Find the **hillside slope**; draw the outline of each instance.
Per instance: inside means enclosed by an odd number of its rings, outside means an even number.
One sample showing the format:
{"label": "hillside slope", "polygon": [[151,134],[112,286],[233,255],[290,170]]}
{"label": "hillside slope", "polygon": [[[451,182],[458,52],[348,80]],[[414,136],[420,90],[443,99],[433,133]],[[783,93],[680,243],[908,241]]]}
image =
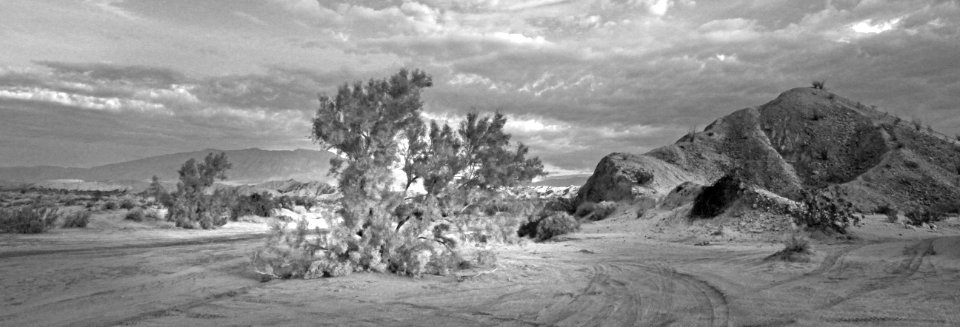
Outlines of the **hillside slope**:
{"label": "hillside slope", "polygon": [[[170,154],[88,168],[70,168],[45,166],[31,167],[16,167],[0,168],[0,180],[5,180],[10,182],[35,183],[51,180],[115,181],[148,182],[154,174],[164,181],[174,181],[178,178],[177,171],[183,163],[191,158],[202,160],[208,153],[221,151],[212,149],[199,151]],[[329,160],[333,156],[330,152],[307,150],[276,151],[256,149],[224,150],[232,167],[227,173],[229,183],[254,184],[274,180],[328,181]]]}
{"label": "hillside slope", "polygon": [[[782,196],[794,199],[802,188],[820,188],[835,185],[843,189],[861,210],[870,211],[881,205],[904,208],[928,206],[960,196],[960,146],[950,138],[918,125],[908,122],[824,90],[809,88],[796,88],[783,93],[773,100],[758,107],[739,110],[717,120],[702,131],[686,135],[676,142],[641,155],[610,154],[601,161],[594,174],[581,190],[577,201],[615,200],[631,197],[619,191],[630,187],[634,196],[641,193],[660,200],[671,189],[685,182],[709,184],[723,176],[734,172],[749,183]],[[627,187],[622,176],[631,175],[638,170],[646,171],[652,176],[644,181],[633,180]]]}

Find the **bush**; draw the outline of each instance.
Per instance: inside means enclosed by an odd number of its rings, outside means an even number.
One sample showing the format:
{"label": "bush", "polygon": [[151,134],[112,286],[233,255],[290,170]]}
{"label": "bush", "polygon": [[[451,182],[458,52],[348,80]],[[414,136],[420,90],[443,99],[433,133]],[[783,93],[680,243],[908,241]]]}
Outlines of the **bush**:
{"label": "bush", "polygon": [[946,212],[939,210],[935,208],[922,208],[905,212],[905,216],[908,224],[916,226],[920,226],[924,224],[929,224],[943,220],[947,216]]}
{"label": "bush", "polygon": [[123,198],[118,206],[122,209],[129,210],[134,208],[139,205],[136,201],[130,198]]}
{"label": "bush", "polygon": [[64,221],[62,225],[63,228],[85,228],[89,222],[92,212],[84,210],[80,211],[77,211],[64,217]]}
{"label": "bush", "polygon": [[[254,193],[247,196],[242,196],[238,197],[236,203],[231,212],[231,219],[235,222],[240,216],[253,215],[264,217],[270,217],[273,210],[281,207],[280,201],[275,201],[270,193],[266,192]],[[289,203],[293,203],[292,199]]]}
{"label": "bush", "polygon": [[821,90],[825,89],[825,80],[814,80],[816,81],[812,81],[811,84],[812,88]]}
{"label": "bush", "polygon": [[9,233],[33,234],[46,232],[53,227],[59,215],[59,211],[56,207],[50,206],[44,206],[38,202],[31,205],[7,209],[0,209],[0,232]]}
{"label": "bush", "polygon": [[127,212],[127,213],[124,218],[125,220],[129,220],[137,222],[143,222],[146,216],[144,210],[143,210],[139,208]]}
{"label": "bush", "polygon": [[173,206],[168,209],[167,220],[174,222],[177,227],[189,229],[212,229],[226,224],[230,217],[230,207],[231,202],[229,196],[226,191],[218,190],[212,195],[208,195],[200,193],[175,197]]}
{"label": "bush", "polygon": [[119,206],[120,205],[116,202],[107,200],[103,205],[103,210],[114,210],[118,208]]}
{"label": "bush", "polygon": [[252,256],[252,263],[256,272],[260,275],[262,280],[267,280],[275,278],[285,278],[304,277],[315,258],[315,253],[321,248],[316,239],[308,240],[309,231],[306,220],[301,218],[293,232],[286,229],[288,223],[276,220],[271,224],[271,233],[263,247],[257,249]]}
{"label": "bush", "polygon": [[161,220],[164,218],[163,215],[160,210],[153,208],[144,211],[144,217],[153,220]]}
{"label": "bush", "polygon": [[794,233],[784,241],[784,249],[770,256],[769,259],[778,259],[778,260],[795,262],[802,261],[809,261],[809,257],[812,253],[811,248],[810,241],[797,233]]}
{"label": "bush", "polygon": [[861,217],[854,213],[854,209],[852,204],[844,199],[842,194],[835,188],[818,191],[806,190],[802,190],[800,201],[801,207],[790,212],[795,221],[798,225],[816,229],[823,231],[834,231],[841,234],[846,234],[847,230],[850,226],[859,224]]}
{"label": "bush", "polygon": [[616,211],[618,205],[614,202],[604,201],[599,203],[585,202],[578,207],[574,215],[582,219],[595,221],[602,220],[607,218]]}
{"label": "bush", "polygon": [[527,223],[519,227],[517,234],[522,237],[526,236],[534,238],[539,241],[545,241],[557,236],[577,231],[580,227],[579,221],[568,213],[556,211],[545,211],[530,217]]}

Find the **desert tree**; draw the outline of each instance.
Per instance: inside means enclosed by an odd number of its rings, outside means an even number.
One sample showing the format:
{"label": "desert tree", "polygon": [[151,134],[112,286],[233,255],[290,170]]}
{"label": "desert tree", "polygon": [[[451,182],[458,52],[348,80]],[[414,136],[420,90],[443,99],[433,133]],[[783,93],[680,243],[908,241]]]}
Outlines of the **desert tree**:
{"label": "desert tree", "polygon": [[348,228],[361,228],[373,209],[370,205],[387,199],[391,182],[390,169],[397,162],[400,148],[398,140],[405,131],[423,123],[420,119],[422,108],[420,93],[422,89],[432,86],[432,78],[422,71],[404,69],[389,78],[341,85],[335,97],[320,96],[320,104],[313,122],[312,136],[315,141],[338,154],[331,161],[331,174],[337,176],[341,193],[344,219]]}
{"label": "desert tree", "polygon": [[516,149],[510,149],[510,135],[504,132],[507,119],[501,112],[497,112],[492,116],[481,116],[476,112],[471,112],[460,125],[458,133],[463,143],[462,149],[463,175],[460,184],[466,187],[477,187],[481,189],[488,189],[505,186],[514,186],[520,183],[527,182],[538,176],[544,175],[543,166],[538,158],[526,158],[530,148],[518,142]]}
{"label": "desert tree", "polygon": [[430,145],[428,141],[427,128],[425,122],[418,120],[410,125],[404,132],[404,139],[400,141],[402,145],[400,150],[403,160],[401,169],[405,174],[405,182],[404,191],[406,191],[418,180],[422,179],[426,172],[422,169],[425,165],[424,162],[430,158],[429,149]]}
{"label": "desert tree", "polygon": [[216,179],[223,180],[227,178],[225,171],[233,167],[224,152],[217,154],[209,153],[201,163],[192,158],[186,161],[178,171],[179,177],[177,188],[170,205],[168,219],[174,221],[178,227],[211,229],[226,223],[228,216],[226,212],[227,204],[222,192],[209,192]]}

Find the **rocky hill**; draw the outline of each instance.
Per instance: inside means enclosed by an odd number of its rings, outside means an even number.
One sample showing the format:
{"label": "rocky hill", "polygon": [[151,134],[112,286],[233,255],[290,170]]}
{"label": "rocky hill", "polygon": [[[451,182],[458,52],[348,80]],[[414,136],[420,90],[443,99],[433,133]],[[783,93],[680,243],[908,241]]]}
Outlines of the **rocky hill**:
{"label": "rocky hill", "polygon": [[821,188],[835,185],[843,190],[851,201],[862,211],[871,211],[883,205],[904,209],[932,205],[960,197],[960,143],[917,123],[904,120],[825,90],[809,88],[796,88],[783,93],[773,100],[758,107],[741,109],[713,122],[702,131],[688,134],[676,142],[641,155],[614,153],[602,159],[593,174],[577,195],[577,202],[612,200],[645,197],[661,200],[676,187],[687,182],[703,185],[711,184],[722,176],[734,173],[755,187],[788,198],[795,198],[802,188]]}
{"label": "rocky hill", "polygon": [[[164,181],[176,181],[178,177],[177,171],[185,161],[191,158],[202,160],[208,153],[221,151],[212,149],[199,151],[170,154],[88,168],[73,168],[42,166],[32,167],[8,167],[0,168],[0,180],[4,180],[8,183],[63,183],[70,180],[108,182],[120,185],[132,185],[145,184],[155,175]],[[255,184],[273,180],[328,181],[329,160],[333,156],[330,152],[307,150],[276,151],[256,149],[224,150],[232,167],[227,173],[228,178],[227,182],[233,184]]]}

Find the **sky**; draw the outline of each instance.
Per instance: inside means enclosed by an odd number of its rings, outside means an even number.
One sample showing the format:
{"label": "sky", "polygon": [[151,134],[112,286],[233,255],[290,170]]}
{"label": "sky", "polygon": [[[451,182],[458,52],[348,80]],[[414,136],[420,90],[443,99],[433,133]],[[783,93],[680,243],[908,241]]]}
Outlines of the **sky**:
{"label": "sky", "polygon": [[333,95],[341,83],[388,77],[403,68],[424,70],[433,77],[434,86],[423,91],[424,117],[454,122],[471,111],[506,113],[512,139],[527,144],[555,175],[589,173],[603,156],[612,152],[640,153],[674,142],[685,133],[741,108],[762,105],[786,90],[824,79],[828,90],[909,119],[919,119],[949,136],[960,132],[960,2],[929,0],[796,1],[792,0],[515,0],[322,1],[308,0],[8,0],[0,4],[0,124],[0,166],[49,165],[85,167],[205,148],[321,149],[308,137],[319,94]]}

